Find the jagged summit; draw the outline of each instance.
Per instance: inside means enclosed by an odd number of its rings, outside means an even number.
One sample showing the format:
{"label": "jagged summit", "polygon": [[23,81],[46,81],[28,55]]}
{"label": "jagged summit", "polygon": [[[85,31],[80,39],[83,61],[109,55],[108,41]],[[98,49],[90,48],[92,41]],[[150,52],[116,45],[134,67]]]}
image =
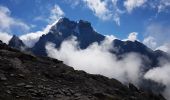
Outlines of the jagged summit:
{"label": "jagged summit", "polygon": [[72,34],[73,34],[73,35],[77,33],[77,34],[81,33],[88,34],[92,33],[94,31],[92,27],[90,22],[82,20],[80,20],[76,22],[77,21],[72,21],[67,18],[63,17],[64,18],[60,18],[58,22],[57,21],[56,25],[53,26],[50,31],[52,32],[50,33],[62,35],[59,33]]}
{"label": "jagged summit", "polygon": [[26,47],[22,40],[20,39],[18,39],[20,38],[15,35],[13,35],[13,36],[9,42],[9,44],[8,45],[17,49],[22,49]]}
{"label": "jagged summit", "polygon": [[37,55],[46,55],[45,46],[47,42],[51,42],[55,44],[56,44],[56,48],[59,48],[62,42],[68,38],[72,37],[72,36],[76,37],[79,43],[80,48],[83,49],[87,48],[91,43],[96,42],[100,43],[100,42],[104,40],[105,36],[102,35],[94,31],[94,30],[91,25],[88,21],[85,21],[81,20],[77,22],[69,20],[68,18],[61,18],[50,30],[48,34],[42,36],[39,40],[34,46],[32,49],[33,53]]}

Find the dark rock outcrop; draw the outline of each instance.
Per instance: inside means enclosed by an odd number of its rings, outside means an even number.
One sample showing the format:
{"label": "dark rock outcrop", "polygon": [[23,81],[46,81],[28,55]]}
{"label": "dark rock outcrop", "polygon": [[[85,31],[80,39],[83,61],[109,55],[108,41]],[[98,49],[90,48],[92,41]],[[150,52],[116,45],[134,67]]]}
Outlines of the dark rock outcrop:
{"label": "dark rock outcrop", "polygon": [[64,64],[59,60],[46,57],[36,57],[36,56],[20,52],[20,51],[10,47],[3,43],[1,43],[0,46],[0,100],[166,100],[160,95],[158,95],[137,89],[134,85],[130,84],[129,87],[124,85],[118,81],[114,79],[110,79],[106,77],[99,75],[95,75],[89,74],[83,71],[74,70],[73,68]]}
{"label": "dark rock outcrop", "polygon": [[13,35],[13,36],[9,42],[8,46],[9,45],[11,47],[15,48],[19,50],[23,50],[26,49],[26,46],[21,39],[18,39],[20,38],[15,35]]}

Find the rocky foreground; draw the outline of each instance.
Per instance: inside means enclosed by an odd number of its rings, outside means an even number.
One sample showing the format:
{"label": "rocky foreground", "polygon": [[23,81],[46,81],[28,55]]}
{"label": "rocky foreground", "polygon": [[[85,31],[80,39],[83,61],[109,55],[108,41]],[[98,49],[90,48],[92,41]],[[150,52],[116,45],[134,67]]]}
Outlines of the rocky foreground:
{"label": "rocky foreground", "polygon": [[165,100],[163,96],[151,93],[137,89],[134,85],[130,84],[126,86],[114,79],[110,79],[106,77],[99,75],[95,75],[89,74],[83,71],[78,71],[73,69],[73,68],[62,63],[62,61],[46,57],[38,57],[29,54],[23,53],[15,49],[8,47],[5,43],[0,42],[0,100]]}

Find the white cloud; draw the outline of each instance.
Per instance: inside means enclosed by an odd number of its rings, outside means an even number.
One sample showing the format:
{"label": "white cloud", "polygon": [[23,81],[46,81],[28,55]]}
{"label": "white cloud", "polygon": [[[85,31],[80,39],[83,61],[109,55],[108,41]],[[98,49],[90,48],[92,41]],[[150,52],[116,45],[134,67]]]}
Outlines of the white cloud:
{"label": "white cloud", "polygon": [[91,10],[95,16],[99,18],[100,20],[105,21],[109,21],[109,20],[113,21],[118,25],[120,26],[120,15],[125,12],[119,9],[117,4],[118,2],[118,0],[66,0],[64,1],[68,3],[72,6],[71,7],[75,8],[77,6],[81,6],[85,5],[86,7],[87,8]]}
{"label": "white cloud", "polygon": [[79,5],[81,4],[81,0],[64,0],[64,2],[70,4],[72,8],[74,8]]}
{"label": "white cloud", "polygon": [[0,31],[1,31],[5,32],[3,31],[10,32],[13,27],[17,27],[19,29],[23,31],[27,31],[31,28],[29,26],[20,20],[12,17],[10,16],[11,12],[10,11],[7,7],[3,6],[0,6]]}
{"label": "white cloud", "polygon": [[116,23],[116,24],[120,26],[120,17],[117,13],[113,16],[115,17],[113,18]]}
{"label": "white cloud", "polygon": [[58,20],[53,23],[48,25],[41,31],[34,32],[25,34],[20,36],[20,39],[23,41],[25,45],[29,47],[33,47],[34,45],[39,39],[43,34],[46,34],[50,31],[51,27],[55,25],[58,21]]}
{"label": "white cloud", "polygon": [[6,43],[7,45],[8,43],[12,37],[10,34],[4,32],[0,32],[0,40],[2,40],[2,42]]}
{"label": "white cloud", "polygon": [[84,2],[91,11],[93,11],[94,15],[96,16],[100,19],[105,21],[108,20],[113,20],[116,24],[120,26],[120,16],[123,12],[124,14],[124,11],[120,10],[117,5],[118,1],[119,0],[83,0]]}
{"label": "white cloud", "polygon": [[[64,41],[62,44],[60,49],[56,49],[54,44],[49,43],[46,45],[46,49],[48,54],[48,56],[62,60],[66,64],[72,66],[77,70],[83,70],[89,73],[94,74],[100,74],[111,78],[115,78],[119,80],[124,83],[126,83],[130,82],[136,84],[138,83],[140,75],[141,59],[139,58],[141,57],[136,54],[131,54],[125,55],[125,56],[122,60],[118,60],[117,57],[109,52],[109,49],[112,48],[111,41],[107,38],[100,46],[98,43],[94,43],[87,48],[88,49],[81,50],[78,45],[78,42],[77,42],[74,37],[73,39]],[[135,62],[131,62],[134,61],[135,59]]]}
{"label": "white cloud", "polygon": [[129,33],[129,34],[127,38],[122,40],[123,41],[130,41],[134,42],[135,40],[139,41],[138,38],[138,33],[136,32],[133,32]]}
{"label": "white cloud", "polygon": [[161,0],[160,2],[160,6],[159,4],[158,9],[159,7],[158,12],[162,12],[163,11],[168,7],[170,7],[170,0]]}
{"label": "white cloud", "polygon": [[110,40],[110,44],[114,39],[117,39],[117,37],[113,35],[105,35],[105,37],[106,37],[109,42]]}
{"label": "white cloud", "polygon": [[133,9],[143,6],[147,1],[148,0],[126,0],[124,3],[124,5],[128,12],[130,13],[134,10]]}
{"label": "white cloud", "polygon": [[50,17],[50,22],[53,22],[57,20],[65,15],[63,11],[58,5],[53,5],[55,6],[51,9],[51,13],[49,19]]}
{"label": "white cloud", "polygon": [[103,20],[107,20],[111,18],[112,15],[107,7],[107,2],[106,1],[98,0],[84,0],[84,1],[87,5],[89,8],[90,9],[93,11],[96,16]]}
{"label": "white cloud", "polygon": [[170,53],[170,43],[166,43],[156,48],[156,50],[161,50],[165,52]]}
{"label": "white cloud", "polygon": [[42,16],[38,16],[33,19],[35,21],[46,21],[44,17]]}
{"label": "white cloud", "polygon": [[150,8],[156,10],[157,10],[157,12],[156,17],[159,13],[164,12],[169,12],[170,2],[170,0],[154,0],[156,1],[149,0],[151,1],[148,0],[147,5],[147,9]]}
{"label": "white cloud", "polygon": [[[143,43],[154,50],[157,49],[161,49],[165,51],[169,51],[170,51],[170,50],[168,46],[170,45],[170,38],[169,40],[170,34],[170,26],[159,23],[152,23],[154,24],[150,24],[147,28],[145,33],[145,37],[143,41]],[[165,47],[166,47],[166,49],[169,49],[169,50],[165,50]],[[164,50],[163,48],[164,46]]]}
{"label": "white cloud", "polygon": [[166,86],[165,91],[164,90],[163,95],[167,98],[165,99],[170,100],[170,77],[169,79],[170,73],[170,63],[163,61],[161,62],[164,62],[161,66],[154,68],[148,71],[144,76],[146,79],[149,79],[154,81],[158,83],[160,83]]}
{"label": "white cloud", "polygon": [[133,41],[137,40],[138,33],[137,32],[133,32],[129,34],[128,39],[128,40]]}
{"label": "white cloud", "polygon": [[143,41],[143,43],[148,46],[150,47],[148,48],[153,48],[151,49],[156,48],[157,44],[155,38],[151,36],[146,37]]}
{"label": "white cloud", "polygon": [[[29,47],[33,47],[34,45],[39,39],[43,34],[47,34],[51,28],[53,26],[57,23],[60,18],[64,16],[64,12],[62,10],[58,5],[53,5],[55,6],[51,9],[49,19],[48,19],[50,24],[48,25],[41,31],[34,32],[25,34],[21,36],[20,37],[21,40]],[[42,20],[42,17],[39,16],[38,18],[37,16],[38,20]]]}

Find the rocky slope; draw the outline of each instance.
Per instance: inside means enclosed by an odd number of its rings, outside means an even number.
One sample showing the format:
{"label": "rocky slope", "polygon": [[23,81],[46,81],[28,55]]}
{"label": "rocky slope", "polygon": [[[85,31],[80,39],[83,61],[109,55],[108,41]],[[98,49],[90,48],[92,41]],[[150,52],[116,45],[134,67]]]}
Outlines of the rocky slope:
{"label": "rocky slope", "polygon": [[158,95],[137,89],[134,85],[130,84],[126,86],[122,84],[118,81],[114,79],[109,79],[106,77],[99,75],[95,75],[89,74],[83,71],[79,71],[75,70],[71,67],[64,64],[59,60],[46,57],[36,57],[36,56],[24,53],[12,48],[1,42],[0,43],[0,100],[166,100],[160,95]]}

